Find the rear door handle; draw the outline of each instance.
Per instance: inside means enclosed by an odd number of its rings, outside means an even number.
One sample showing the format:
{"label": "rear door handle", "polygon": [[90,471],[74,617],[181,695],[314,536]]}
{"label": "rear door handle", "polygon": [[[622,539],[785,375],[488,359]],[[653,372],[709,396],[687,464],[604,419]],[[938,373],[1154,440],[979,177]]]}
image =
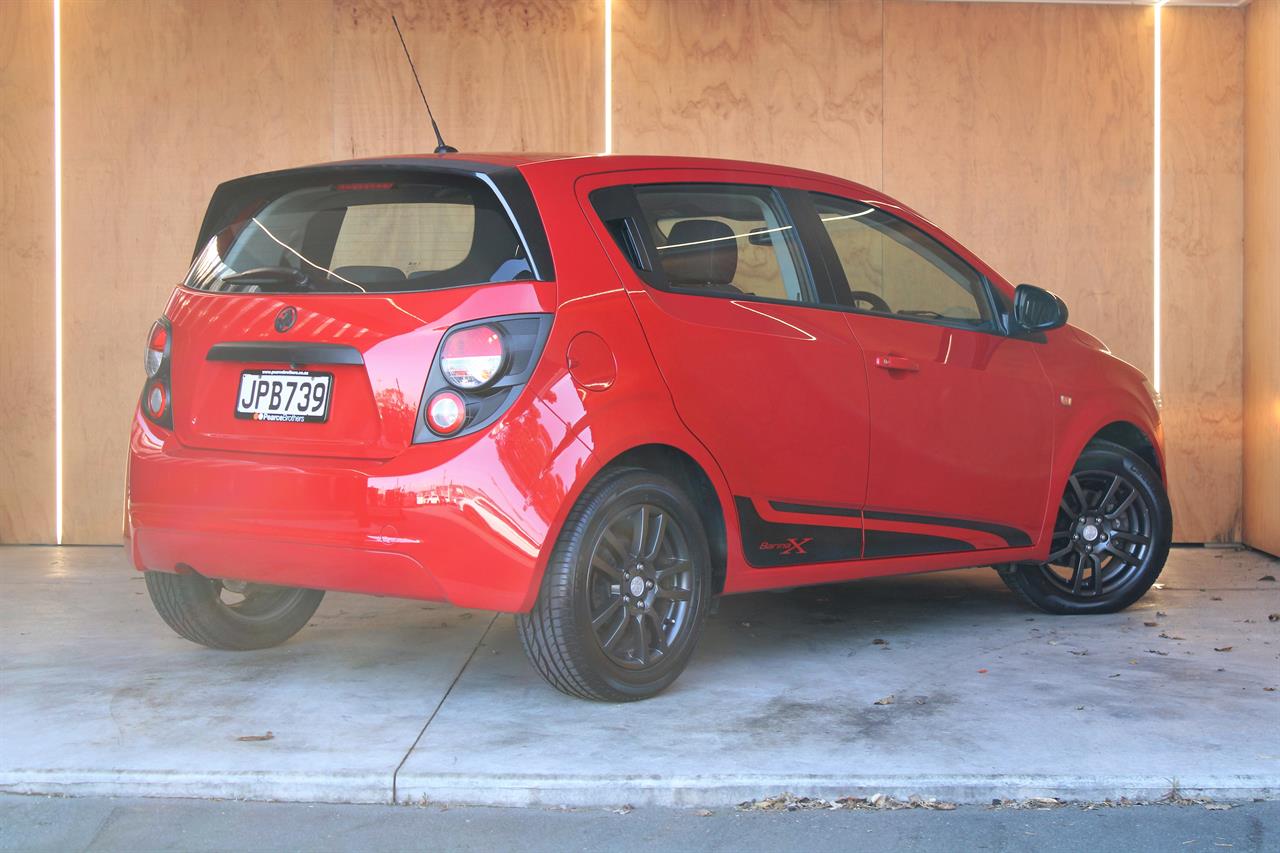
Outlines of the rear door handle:
{"label": "rear door handle", "polygon": [[915,361],[905,357],[890,355],[882,355],[876,357],[874,361],[875,366],[887,370],[916,372],[920,369],[919,364]]}

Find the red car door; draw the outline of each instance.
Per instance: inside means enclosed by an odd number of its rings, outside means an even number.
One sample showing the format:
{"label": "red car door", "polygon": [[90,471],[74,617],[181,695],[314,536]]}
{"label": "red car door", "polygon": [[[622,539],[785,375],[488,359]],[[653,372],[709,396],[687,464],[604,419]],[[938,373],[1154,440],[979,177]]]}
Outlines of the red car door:
{"label": "red car door", "polygon": [[611,175],[580,187],[599,220],[596,225],[626,287],[681,419],[717,460],[734,495],[747,562],[762,568],[859,559],[862,547],[858,516],[865,497],[868,435],[866,376],[859,348],[841,312],[815,307],[831,295],[819,294],[782,195],[758,174],[685,170]]}
{"label": "red car door", "polygon": [[870,460],[864,521],[866,528],[864,558],[1028,546],[1038,535],[1046,506],[1053,441],[1051,388],[1038,360],[1035,341],[1010,337],[1002,333],[998,306],[985,278],[948,246],[919,225],[862,202],[814,193],[809,216],[815,215],[830,243],[823,246],[837,289],[852,310],[844,316],[865,354],[871,411]]}

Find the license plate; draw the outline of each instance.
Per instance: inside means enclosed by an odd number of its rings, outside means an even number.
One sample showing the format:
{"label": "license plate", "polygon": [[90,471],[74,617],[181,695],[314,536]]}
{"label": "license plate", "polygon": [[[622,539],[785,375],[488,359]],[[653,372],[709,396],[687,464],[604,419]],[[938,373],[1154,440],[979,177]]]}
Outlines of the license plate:
{"label": "license plate", "polygon": [[289,422],[325,422],[328,416],[333,380],[333,374],[292,370],[242,371],[235,413],[237,418],[264,421]]}

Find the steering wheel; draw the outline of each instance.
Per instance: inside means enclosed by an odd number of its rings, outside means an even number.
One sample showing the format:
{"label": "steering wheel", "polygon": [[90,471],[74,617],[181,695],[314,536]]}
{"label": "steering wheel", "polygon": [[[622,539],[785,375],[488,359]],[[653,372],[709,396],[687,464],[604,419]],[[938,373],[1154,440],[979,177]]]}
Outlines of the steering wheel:
{"label": "steering wheel", "polygon": [[864,303],[870,306],[869,310],[884,313],[893,313],[887,302],[880,296],[872,292],[860,290],[855,290],[850,293],[856,308],[863,308],[859,303]]}

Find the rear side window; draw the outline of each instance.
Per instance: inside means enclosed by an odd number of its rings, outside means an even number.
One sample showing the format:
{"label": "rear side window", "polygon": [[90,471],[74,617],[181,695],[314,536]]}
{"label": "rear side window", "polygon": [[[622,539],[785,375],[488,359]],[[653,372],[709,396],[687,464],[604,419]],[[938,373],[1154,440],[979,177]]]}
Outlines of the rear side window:
{"label": "rear side window", "polygon": [[776,300],[800,301],[809,299],[810,286],[804,276],[796,233],[774,191],[764,187],[717,184],[684,185],[668,184],[635,187],[636,197],[657,255],[657,263],[671,288],[693,292],[747,295]]}
{"label": "rear side window", "polygon": [[533,277],[525,246],[497,197],[480,181],[452,179],[428,182],[365,182],[295,186],[242,204],[231,220],[207,241],[198,254],[184,284],[190,288],[217,291],[255,292],[408,292]]}
{"label": "rear side window", "polygon": [[903,220],[859,202],[814,193],[813,198],[821,224],[832,241],[857,308],[871,312],[972,327],[985,327],[991,324],[991,311],[982,277],[938,241]]}

